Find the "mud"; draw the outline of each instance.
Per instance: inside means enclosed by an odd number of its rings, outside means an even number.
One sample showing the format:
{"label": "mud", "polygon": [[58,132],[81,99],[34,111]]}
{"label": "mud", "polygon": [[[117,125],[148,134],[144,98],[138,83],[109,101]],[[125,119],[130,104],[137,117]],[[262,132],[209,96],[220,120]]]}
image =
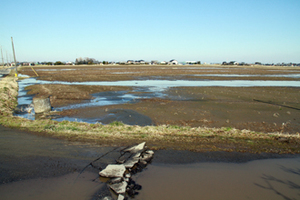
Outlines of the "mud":
{"label": "mud", "polygon": [[[145,65],[107,65],[101,66],[97,66],[74,66],[34,67],[38,74],[40,80],[57,81],[82,82],[87,81],[107,81],[130,80],[135,80],[137,76],[145,80],[146,79],[152,79],[158,77],[165,77],[162,79],[172,79],[176,80],[191,79],[203,79],[203,77],[193,76],[196,74],[237,74],[260,75],[270,74],[271,75],[300,73],[298,68],[267,67],[257,66],[245,66],[241,67],[233,66],[216,66],[212,65],[204,66],[206,65],[184,66],[180,65],[176,66],[160,65],[153,66]],[[36,76],[31,68],[23,68],[21,73],[34,77]],[[230,79],[249,80],[247,79],[257,80],[261,80],[261,77],[228,77]],[[278,77],[263,77],[264,80],[278,80]],[[225,77],[205,77],[208,79],[229,79]],[[282,78],[286,80],[291,80],[294,78]]]}
{"label": "mud", "polygon": [[28,91],[27,95],[42,96],[50,96],[51,106],[56,107],[65,106],[71,104],[76,104],[80,103],[89,102],[93,97],[91,94],[110,91],[125,91],[130,89],[127,87],[121,87],[99,86],[92,86],[70,85],[57,85],[53,84],[49,85],[43,85],[45,84],[41,85],[38,85],[30,86],[26,88]]}
{"label": "mud", "polygon": [[[75,117],[76,118],[83,117],[91,119],[104,118],[117,110],[121,111],[125,108],[136,112],[140,115],[147,116],[152,120],[152,124],[158,125],[165,124],[196,127],[200,126],[211,127],[232,127],[240,129],[247,129],[262,132],[282,132],[297,133],[300,129],[299,108],[300,89],[296,88],[272,88],[264,87],[246,88],[214,87],[186,87],[184,88],[171,88],[166,91],[166,98],[162,99],[154,98],[141,100],[136,103],[131,103],[97,107],[87,107],[80,109],[70,110],[62,113],[62,115]],[[126,123],[126,119],[119,118],[120,120]]]}

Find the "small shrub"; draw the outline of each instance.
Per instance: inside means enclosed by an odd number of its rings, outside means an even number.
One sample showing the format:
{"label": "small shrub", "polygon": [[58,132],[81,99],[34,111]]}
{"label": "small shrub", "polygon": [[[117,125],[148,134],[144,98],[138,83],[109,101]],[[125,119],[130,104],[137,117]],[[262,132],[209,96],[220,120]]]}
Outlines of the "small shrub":
{"label": "small shrub", "polygon": [[229,131],[233,129],[232,127],[225,127],[224,131],[225,129],[225,131]]}

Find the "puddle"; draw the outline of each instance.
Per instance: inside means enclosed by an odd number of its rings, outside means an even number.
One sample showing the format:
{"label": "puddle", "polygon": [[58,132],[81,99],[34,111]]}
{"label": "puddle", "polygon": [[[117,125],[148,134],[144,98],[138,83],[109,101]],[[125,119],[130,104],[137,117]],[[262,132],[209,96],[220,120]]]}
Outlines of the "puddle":
{"label": "puddle", "polygon": [[182,69],[203,69],[216,70],[222,70],[225,68],[211,67],[185,67]]}
{"label": "puddle", "polygon": [[34,71],[72,71],[81,70],[79,69],[67,69],[63,68],[65,69],[37,69]]}
{"label": "puddle", "polygon": [[276,77],[280,78],[278,77],[289,78],[300,78],[300,74],[266,74],[262,75],[258,74],[257,75],[245,74],[196,74],[191,76],[198,76],[202,77],[200,76],[211,77]]}
{"label": "puddle", "polygon": [[299,171],[300,157],[291,159],[277,159],[259,160],[241,164],[229,163],[204,163],[181,165],[160,165],[152,163],[152,165],[148,166],[144,173],[139,174],[133,177],[143,187],[139,194],[135,199],[140,200],[150,200],[163,199],[167,200],[180,199],[222,199],[226,200],[253,199],[270,199],[274,200],[291,199],[300,199],[300,176]]}
{"label": "puddle", "polygon": [[85,172],[78,177],[79,173],[74,173],[59,177],[53,178],[43,178],[21,181],[0,185],[0,189],[1,199],[4,200],[18,199],[27,200],[54,200],[52,199],[60,200],[64,200],[68,199],[77,200],[92,199],[94,194],[105,185],[99,181],[97,174],[90,172]]}
{"label": "puddle", "polygon": [[106,81],[76,82],[54,81],[50,81],[36,80],[36,84],[54,84],[77,85],[86,85],[109,86],[117,86],[140,87],[147,87],[151,91],[165,90],[166,88],[173,87],[300,87],[300,81],[284,81],[262,80],[199,80],[141,80],[117,81]]}
{"label": "puddle", "polygon": [[[141,189],[134,199],[139,200],[150,200],[163,199],[167,200],[186,199],[222,199],[226,200],[253,199],[270,199],[274,200],[291,199],[299,199],[300,178],[299,170],[300,158],[258,160],[245,163],[217,163],[209,162],[205,163],[183,164],[165,164],[153,163],[146,168],[143,173],[139,173],[133,176],[133,180],[142,186],[142,191]],[[78,173],[74,173],[59,177],[51,178],[43,178],[20,181],[12,183],[0,185],[1,200],[20,199],[29,200],[42,199],[46,200],[55,199],[73,199],[75,200],[92,199],[96,193],[104,187],[104,183],[99,180],[97,174],[90,172],[85,172],[78,177]]]}
{"label": "puddle", "polygon": [[112,72],[114,73],[110,73],[113,74],[139,74],[141,72]]}

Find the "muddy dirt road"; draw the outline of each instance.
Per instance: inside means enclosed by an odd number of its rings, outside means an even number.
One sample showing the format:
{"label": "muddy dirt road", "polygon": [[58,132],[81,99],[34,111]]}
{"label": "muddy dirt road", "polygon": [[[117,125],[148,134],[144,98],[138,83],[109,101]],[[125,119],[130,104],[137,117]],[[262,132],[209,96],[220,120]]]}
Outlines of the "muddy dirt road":
{"label": "muddy dirt road", "polygon": [[[103,146],[79,143],[42,136],[0,126],[0,184],[41,177],[46,178],[59,176],[74,172],[79,172],[92,161],[102,155],[112,150],[117,147],[111,146]],[[251,160],[265,158],[269,158],[290,157],[291,155],[282,156],[274,154],[261,154],[216,152],[198,153],[185,151],[161,150],[156,152],[156,156],[153,162],[162,163],[186,163],[211,161],[236,162],[245,162]],[[98,164],[99,167],[104,167],[109,163],[114,163],[119,154],[119,151],[112,151],[109,155],[102,158],[101,159]],[[98,173],[92,168],[88,168],[89,171]]]}
{"label": "muddy dirt road", "polygon": [[[41,177],[49,177],[58,176],[74,172],[79,172],[88,164],[93,160],[103,154],[113,149],[113,147],[101,147],[99,146],[65,141],[36,135],[0,126],[0,172],[0,184],[27,179]],[[108,156],[102,160],[104,164],[111,161]]]}
{"label": "muddy dirt road", "polygon": [[[106,187],[98,178],[98,169],[89,167],[81,174],[79,174],[85,166],[98,157],[117,147],[102,147],[98,145],[92,145],[66,141],[40,136],[25,132],[11,129],[0,126],[0,187],[1,199],[50,199],[73,199],[77,200],[88,199],[100,199],[110,194]],[[209,188],[207,191],[213,190],[218,187],[223,187],[220,184],[215,187],[213,182],[219,177],[223,177],[223,181],[227,181],[231,180],[231,185],[227,189],[221,192],[229,198],[235,199],[225,191],[229,191],[238,186],[242,179],[237,179],[232,182],[232,178],[229,174],[233,175],[233,168],[239,176],[246,177],[251,174],[252,164],[237,164],[240,163],[245,163],[252,160],[258,160],[270,158],[279,158],[292,159],[287,161],[283,160],[282,164],[288,167],[293,167],[300,158],[295,155],[259,154],[228,152],[213,152],[199,153],[187,151],[161,150],[155,152],[155,155],[151,165],[143,172],[133,177],[136,181],[144,187],[136,197],[138,199],[155,199],[162,197],[165,199],[179,195],[183,195],[186,197],[196,197],[200,194],[192,192],[193,182],[204,185]],[[108,155],[102,158],[97,164],[98,167],[104,167],[109,163],[115,163],[115,158],[120,155],[118,151],[114,151]],[[263,196],[281,197],[270,192],[253,185],[248,181],[251,187],[244,190],[248,193],[258,194],[257,191],[265,195]],[[172,191],[171,196],[167,195],[164,191],[157,187],[157,180],[162,181],[166,184],[165,191]],[[264,184],[259,178],[263,170],[258,170],[256,179],[257,183]],[[282,161],[275,159],[275,163],[269,165],[276,170],[276,166]],[[212,177],[212,179],[203,179],[198,177],[201,173],[205,173],[207,177]],[[264,166],[264,171],[268,165],[261,164],[257,161],[259,166]],[[177,187],[178,194],[171,189]],[[171,184],[175,177],[177,184]],[[190,182],[186,179],[191,176],[193,177]],[[205,193],[205,196],[209,197],[211,193]],[[195,178],[194,173],[196,173],[198,178]],[[187,187],[182,186],[183,182]],[[207,186],[206,183],[213,184]],[[295,193],[287,193],[290,195]]]}

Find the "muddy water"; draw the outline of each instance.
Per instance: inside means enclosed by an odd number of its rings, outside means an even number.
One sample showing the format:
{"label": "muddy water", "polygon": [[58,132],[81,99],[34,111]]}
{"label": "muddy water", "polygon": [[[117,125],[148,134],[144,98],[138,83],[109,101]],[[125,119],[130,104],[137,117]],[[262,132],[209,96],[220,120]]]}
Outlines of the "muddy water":
{"label": "muddy water", "polygon": [[[148,165],[147,169],[132,178],[143,187],[141,189],[134,199],[139,200],[153,200],[162,199],[166,200],[197,199],[218,199],[231,200],[250,199],[261,200],[270,199],[274,200],[291,199],[300,199],[300,183],[300,157],[296,158],[274,159],[259,160],[243,163],[217,163],[211,162],[188,164],[160,164],[156,163]],[[78,173],[74,173],[59,177],[54,178],[34,179],[21,181],[0,186],[1,199],[20,199],[29,200],[42,199],[46,200],[55,199],[72,199],[77,200],[90,199],[94,199],[96,193],[102,190],[105,185],[97,177],[96,173],[85,172],[78,177]]]}
{"label": "muddy water", "polygon": [[68,199],[77,200],[92,199],[93,196],[104,184],[99,181],[91,181],[96,178],[98,175],[90,172],[86,172],[78,177],[78,173],[74,173],[66,175],[61,177],[56,178],[40,179],[42,178],[16,182],[3,185],[0,185],[0,192],[2,200],[20,199],[27,200],[54,200],[52,199],[60,200],[64,200]]}
{"label": "muddy water", "polygon": [[258,160],[240,164],[232,163],[205,163],[178,165],[165,165],[153,164],[149,166],[145,172],[133,177],[143,188],[140,193],[135,199],[140,200],[153,200],[162,199],[166,200],[185,199],[226,199],[230,200],[251,199],[270,199],[274,200],[291,199],[300,199],[300,157],[289,159],[276,159]]}

